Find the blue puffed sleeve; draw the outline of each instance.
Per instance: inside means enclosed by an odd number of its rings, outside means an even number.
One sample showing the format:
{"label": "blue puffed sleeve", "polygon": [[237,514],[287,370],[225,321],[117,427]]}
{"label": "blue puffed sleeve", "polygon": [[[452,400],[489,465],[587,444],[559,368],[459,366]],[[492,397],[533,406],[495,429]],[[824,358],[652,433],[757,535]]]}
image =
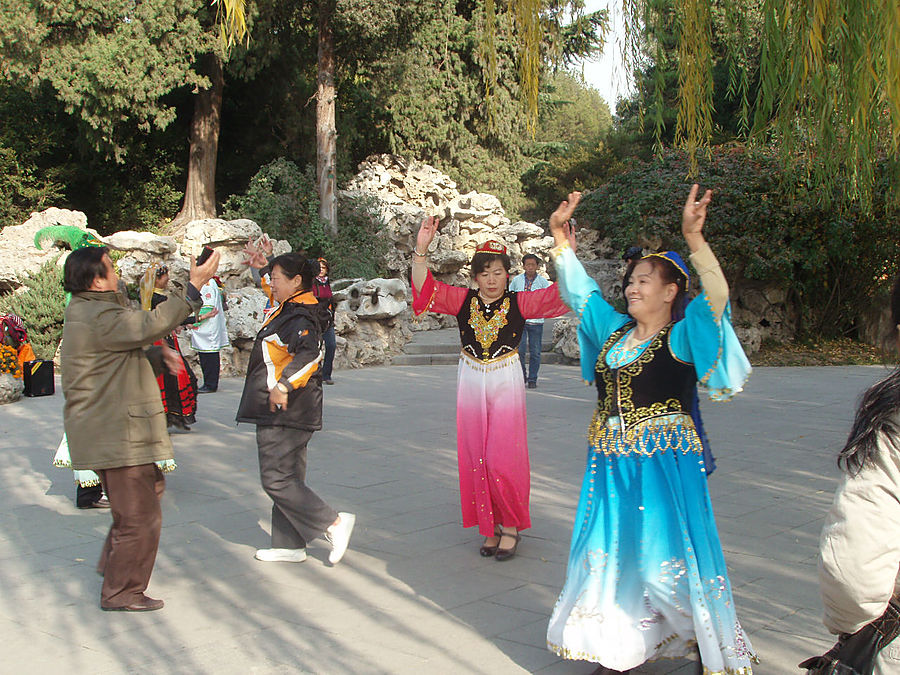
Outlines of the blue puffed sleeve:
{"label": "blue puffed sleeve", "polygon": [[694,364],[699,383],[708,390],[709,397],[714,400],[724,400],[741,391],[751,371],[751,366],[735,333],[731,321],[731,302],[726,303],[722,316],[717,318],[704,291],[688,304],[684,319],[676,323],[671,332],[670,341],[673,354],[680,359]]}
{"label": "blue puffed sleeve", "polygon": [[580,351],[580,362],[583,380],[589,383],[593,382],[595,366],[600,350],[612,333],[630,320],[627,316],[618,312],[604,300],[598,284],[588,275],[570,247],[566,245],[555,250],[554,262],[558,277],[557,281],[562,299],[579,316],[578,339]]}

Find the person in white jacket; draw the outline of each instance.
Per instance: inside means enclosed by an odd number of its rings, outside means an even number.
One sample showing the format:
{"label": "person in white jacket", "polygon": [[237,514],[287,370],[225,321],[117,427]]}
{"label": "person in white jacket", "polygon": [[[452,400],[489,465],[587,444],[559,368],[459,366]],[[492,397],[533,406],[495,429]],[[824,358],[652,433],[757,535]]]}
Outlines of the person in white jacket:
{"label": "person in white jacket", "polygon": [[[825,625],[834,634],[853,634],[883,614],[891,598],[900,592],[900,453],[900,368],[896,368],[888,377],[872,386],[863,396],[848,440],[838,459],[844,475],[837,491],[820,539],[819,570]],[[900,637],[883,648],[876,661],[874,675],[900,675]],[[891,299],[893,339],[900,348],[900,275],[894,283]]]}
{"label": "person in white jacket", "polygon": [[204,382],[197,393],[212,393],[217,391],[220,371],[220,350],[230,345],[226,325],[224,296],[217,277],[208,281],[200,291],[203,305],[197,315],[197,321],[190,333],[192,346],[197,351]]}

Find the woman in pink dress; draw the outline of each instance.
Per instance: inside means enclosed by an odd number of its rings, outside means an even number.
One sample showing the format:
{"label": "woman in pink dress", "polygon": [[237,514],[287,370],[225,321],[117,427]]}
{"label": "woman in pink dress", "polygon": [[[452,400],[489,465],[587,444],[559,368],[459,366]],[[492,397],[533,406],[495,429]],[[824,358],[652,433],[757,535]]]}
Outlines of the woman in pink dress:
{"label": "woman in pink dress", "polygon": [[480,549],[481,555],[503,561],[515,556],[521,531],[530,527],[529,505],[530,481],[527,441],[525,387],[517,351],[527,319],[560,316],[568,311],[555,286],[527,293],[509,292],[508,287],[510,260],[504,245],[496,241],[486,241],[478,247],[470,265],[476,289],[452,286],[436,281],[426,266],[428,248],[437,232],[439,218],[431,217],[422,221],[412,259],[413,308],[417,315],[425,311],[456,315],[462,346],[458,370],[457,427],[459,478],[463,527],[477,526],[485,539]]}

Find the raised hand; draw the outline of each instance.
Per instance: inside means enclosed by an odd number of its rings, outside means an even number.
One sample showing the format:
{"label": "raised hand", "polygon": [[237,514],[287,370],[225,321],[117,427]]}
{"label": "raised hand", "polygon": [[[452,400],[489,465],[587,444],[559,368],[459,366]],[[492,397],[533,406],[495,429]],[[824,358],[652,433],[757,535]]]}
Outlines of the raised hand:
{"label": "raised hand", "polygon": [[582,196],[580,192],[573,192],[568,195],[568,199],[560,203],[556,210],[551,215],[549,221],[550,230],[555,240],[555,245],[559,246],[568,242],[571,233],[571,229],[568,224]]}
{"label": "raised hand", "polygon": [[261,269],[267,265],[267,258],[265,253],[262,249],[260,241],[255,242],[251,239],[244,248],[242,252],[245,256],[244,264],[256,269]]}
{"label": "raised hand", "polygon": [[698,184],[693,184],[684,206],[682,218],[682,232],[692,252],[696,251],[704,242],[702,233],[707,214],[707,209],[712,197],[712,191],[707,189],[702,198],[697,199],[699,188]]}
{"label": "raised hand", "polygon": [[191,284],[198,290],[210,280],[216,274],[220,260],[220,256],[219,252],[214,250],[208,259],[203,264],[198,266],[195,259],[191,256],[191,262],[189,278]]}
{"label": "raised hand", "polygon": [[274,244],[273,242],[266,233],[263,233],[261,237],[257,241],[256,245],[259,250],[267,257],[272,256],[274,251]]}
{"label": "raised hand", "polygon": [[422,220],[417,236],[415,250],[422,255],[426,253],[437,232],[439,221],[438,216],[430,216]]}

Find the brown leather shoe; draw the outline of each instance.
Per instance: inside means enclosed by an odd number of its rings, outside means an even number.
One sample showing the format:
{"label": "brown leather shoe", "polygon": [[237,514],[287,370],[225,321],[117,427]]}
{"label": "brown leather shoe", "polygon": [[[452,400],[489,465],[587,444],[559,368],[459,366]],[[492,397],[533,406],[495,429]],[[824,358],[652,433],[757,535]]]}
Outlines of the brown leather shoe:
{"label": "brown leather shoe", "polygon": [[104,606],[101,604],[102,611],[125,611],[132,612],[151,611],[158,610],[164,607],[164,601],[160,599],[154,599],[143,594],[138,600],[130,604],[122,606]]}

